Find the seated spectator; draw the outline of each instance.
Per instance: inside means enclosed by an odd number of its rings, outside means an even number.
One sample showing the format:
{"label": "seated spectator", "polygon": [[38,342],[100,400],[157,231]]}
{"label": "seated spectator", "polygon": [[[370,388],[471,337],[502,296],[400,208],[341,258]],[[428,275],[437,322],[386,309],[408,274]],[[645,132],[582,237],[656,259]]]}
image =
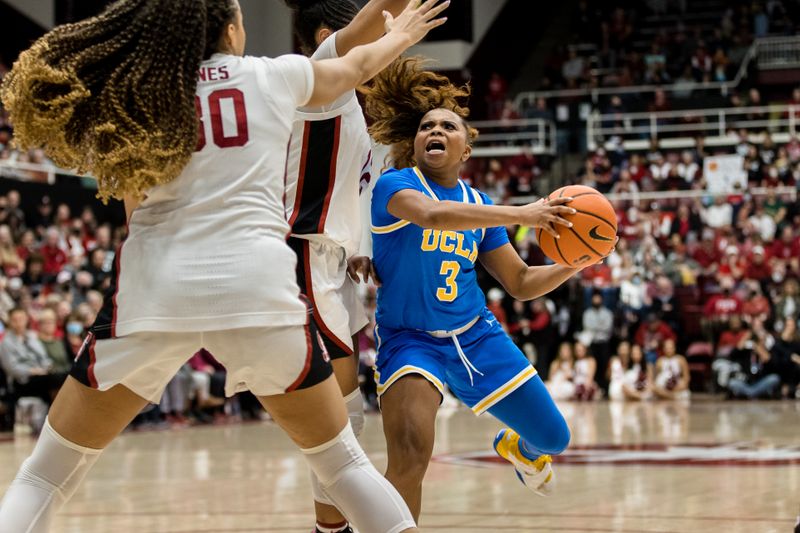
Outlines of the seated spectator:
{"label": "seated spectator", "polygon": [[703,327],[707,337],[710,341],[714,340],[721,329],[727,326],[728,322],[733,315],[741,315],[742,311],[742,303],[738,296],[733,292],[734,286],[733,278],[725,277],[720,280],[721,292],[713,295],[708,299],[703,309]]}
{"label": "seated spectator", "polygon": [[61,244],[61,237],[59,231],[56,227],[52,226],[46,230],[45,241],[40,250],[43,261],[43,268],[44,274],[54,280],[58,274],[67,263],[67,255]]}
{"label": "seated spectator", "polygon": [[571,344],[567,342],[563,342],[559,347],[557,358],[551,363],[546,384],[551,396],[556,400],[567,400],[571,399],[575,396],[574,369],[574,361],[573,350]]}
{"label": "seated spectator", "polygon": [[797,320],[800,315],[800,285],[796,279],[788,279],[783,283],[781,291],[778,294],[775,306],[775,325],[776,329],[782,330],[785,320]]}
{"label": "seated spectator", "polygon": [[759,284],[754,282],[750,284],[747,299],[743,302],[742,309],[742,317],[747,323],[751,324],[757,322],[765,323],[770,319],[772,310],[769,300],[763,293]]}
{"label": "seated spectator", "polygon": [[640,325],[636,333],[634,338],[637,345],[641,346],[645,355],[645,360],[648,365],[654,364],[660,353],[661,347],[665,340],[675,340],[677,337],[674,331],[655,313],[649,313],[646,318]]}
{"label": "seated spectator", "polygon": [[188,412],[191,395],[193,390],[192,368],[188,363],[184,363],[180,368],[176,374],[168,383],[163,393],[159,406],[160,411],[164,415],[166,422],[175,427],[188,426],[190,422],[186,416]]}
{"label": "seated spectator", "polygon": [[652,367],[645,364],[643,352],[639,345],[632,345],[624,340],[618,347],[616,356],[612,357],[610,371],[609,400],[627,400],[640,401],[648,399],[652,396]]}
{"label": "seated spectator", "polygon": [[744,326],[742,319],[737,314],[731,317],[726,329],[721,333],[717,343],[716,358],[729,358],[731,354],[740,344],[747,335],[748,331]]}
{"label": "seated spectator", "polygon": [[25,268],[24,260],[19,255],[18,250],[14,243],[10,229],[8,225],[0,225],[0,267],[2,267],[3,274],[8,277],[15,277],[21,275]]}
{"label": "seated spectator", "polygon": [[788,225],[780,231],[780,238],[775,240],[772,244],[769,255],[770,259],[770,264],[773,266],[779,263],[784,263],[787,268],[794,272],[800,272],[800,237],[795,237],[793,227]]}
{"label": "seated spectator", "polygon": [[43,346],[50,361],[52,371],[56,373],[69,373],[72,365],[72,359],[65,343],[65,338],[58,336],[58,327],[56,313],[52,309],[46,308],[40,312],[38,322],[38,338]]}
{"label": "seated spectator", "polygon": [[576,342],[574,346],[574,376],[573,380],[575,387],[575,393],[574,398],[578,400],[588,400],[599,399],[599,389],[595,379],[597,374],[598,368],[595,358],[590,354],[587,346],[580,342]]}
{"label": "seated spectator", "polygon": [[674,400],[680,400],[689,399],[690,395],[689,388],[690,376],[688,362],[684,356],[676,353],[676,347],[674,339],[666,339],[662,346],[662,353],[656,363],[653,392],[659,399]]}
{"label": "seated spectator", "polygon": [[225,392],[226,371],[223,365],[216,360],[207,350],[201,349],[191,357],[188,363],[191,368],[197,407],[196,415],[201,421],[205,421],[204,413],[208,411],[219,414],[218,408],[224,406],[226,397]]}
{"label": "seated spectator", "polygon": [[744,278],[747,280],[753,280],[759,283],[765,283],[772,277],[772,270],[769,264],[766,260],[766,253],[764,247],[760,245],[757,245],[752,248],[750,260],[747,265],[744,272]]}
{"label": "seated spectator", "polygon": [[728,385],[728,390],[733,397],[740,397],[750,399],[773,397],[778,390],[781,382],[779,364],[766,347],[765,340],[760,334],[753,343],[749,353],[749,360],[741,364],[741,370],[732,376]]}
{"label": "seated spectator", "polygon": [[28,329],[29,316],[27,312],[20,308],[15,308],[9,314],[9,328],[0,344],[0,360],[6,373],[11,380],[15,398],[30,396],[42,399],[49,406],[68,375],[63,372],[56,372],[45,348],[34,332]]}
{"label": "seated spectator", "polygon": [[777,365],[783,388],[782,397],[787,398],[800,398],[800,388],[797,387],[800,382],[800,332],[798,332],[797,324],[797,320],[786,320],[780,333],[770,351]]}
{"label": "seated spectator", "polygon": [[713,204],[707,208],[701,207],[700,211],[701,217],[707,226],[714,229],[717,229],[733,225],[733,209],[724,196],[716,196],[714,200]]}

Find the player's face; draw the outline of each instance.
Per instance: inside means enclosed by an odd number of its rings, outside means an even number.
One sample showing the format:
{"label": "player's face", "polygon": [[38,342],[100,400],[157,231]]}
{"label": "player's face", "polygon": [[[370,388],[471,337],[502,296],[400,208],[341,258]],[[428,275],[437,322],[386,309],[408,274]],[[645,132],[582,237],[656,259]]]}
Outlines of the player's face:
{"label": "player's face", "polygon": [[435,109],[427,113],[421,121],[415,138],[414,147],[415,158],[420,167],[431,169],[448,169],[452,167],[457,168],[468,159],[471,151],[467,141],[468,133],[462,118],[450,110],[442,109]]}

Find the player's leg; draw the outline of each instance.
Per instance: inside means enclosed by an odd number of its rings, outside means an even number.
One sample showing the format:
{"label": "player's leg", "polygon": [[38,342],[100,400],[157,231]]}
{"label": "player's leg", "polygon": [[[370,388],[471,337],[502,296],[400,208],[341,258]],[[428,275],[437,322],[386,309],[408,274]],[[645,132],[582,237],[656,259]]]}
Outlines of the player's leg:
{"label": "player's leg", "polygon": [[118,385],[104,392],[92,389],[69,377],[58,394],[31,455],[23,464],[0,504],[0,529],[5,533],[44,533],[48,531],[53,518],[60,508],[74,493],[103,450],[146,405],[147,401],[122,385]]}
{"label": "player's leg", "polygon": [[551,455],[561,453],[567,446],[570,436],[566,422],[556,406],[548,390],[527,359],[494,320],[479,320],[472,328],[454,340],[466,360],[479,371],[470,373],[460,357],[449,357],[448,370],[452,391],[477,414],[487,411],[512,428],[501,430],[494,442],[495,450],[514,465],[521,480],[534,491],[543,492],[552,478]]}
{"label": "player's leg", "polygon": [[[357,438],[361,435],[365,420],[362,400],[358,380],[358,354],[356,348],[353,354],[331,360],[335,378],[345,402],[348,416],[353,431]],[[348,530],[348,521],[324,493],[315,474],[311,472],[311,477],[316,519],[316,528],[318,533],[332,533]]]}
{"label": "player's leg", "polygon": [[553,474],[551,466],[551,456],[562,453],[566,448],[570,439],[569,428],[539,376],[537,375],[527,381],[487,411],[509,427],[500,431],[493,442],[496,452],[514,465],[522,482],[537,494],[546,495],[552,486]]}
{"label": "player's leg", "polygon": [[441,391],[425,378],[418,374],[410,374],[398,380],[381,395],[381,407],[384,431],[387,443],[388,461],[386,477],[398,490],[408,505],[415,519],[418,520],[421,512],[422,484],[432,453],[434,443],[436,414],[443,397]]}
{"label": "player's leg", "polygon": [[103,450],[130,422],[148,402],[157,403],[163,389],[189,354],[198,349],[199,334],[137,334],[120,338],[97,340],[91,333],[78,356],[69,377],[57,396],[32,454],[23,464],[0,505],[0,523],[3,533],[44,533],[48,531],[53,517],[58,510],[74,493]]}
{"label": "player's leg", "polygon": [[[356,527],[365,532],[377,531],[386,532],[416,531],[415,522],[403,500],[394,488],[371,464],[357,441],[350,425],[339,385],[333,377],[331,366],[324,358],[317,342],[316,332],[311,325],[276,328],[249,328],[227,332],[215,332],[205,336],[207,348],[228,368],[226,393],[232,394],[242,382],[256,395],[272,417],[302,450],[306,459],[320,481],[322,490]],[[263,347],[270,347],[265,355]]]}
{"label": "player's leg", "polygon": [[[297,280],[302,292],[309,298],[313,309],[313,317],[322,342],[331,360],[335,376],[345,402],[354,434],[359,437],[363,428],[365,419],[358,381],[358,356],[356,339],[350,334],[363,328],[368,322],[356,294],[354,284],[348,277],[346,271],[345,251],[340,247],[295,238],[289,241],[298,258]],[[312,470],[311,479],[316,518],[316,528],[319,533],[335,533],[349,531],[349,526],[346,519],[321,489],[319,482]]]}

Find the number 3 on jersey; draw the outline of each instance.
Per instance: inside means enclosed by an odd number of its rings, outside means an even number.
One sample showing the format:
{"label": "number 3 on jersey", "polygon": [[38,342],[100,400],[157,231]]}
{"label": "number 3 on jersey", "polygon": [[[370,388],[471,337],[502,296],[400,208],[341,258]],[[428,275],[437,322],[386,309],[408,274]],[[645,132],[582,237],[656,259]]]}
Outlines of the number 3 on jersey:
{"label": "number 3 on jersey", "polygon": [[443,261],[440,270],[440,275],[445,276],[445,287],[438,288],[436,293],[438,300],[445,302],[451,302],[455,300],[458,294],[458,287],[456,281],[456,279],[460,271],[460,264],[456,261]]}
{"label": "number 3 on jersey", "polygon": [[[208,97],[208,107],[213,140],[214,144],[220,148],[237,147],[245,146],[249,139],[249,133],[244,95],[243,91],[233,88],[213,91]],[[206,145],[206,127],[203,115],[202,104],[200,98],[195,96],[195,105],[199,121],[198,130],[198,139],[195,151],[201,151]],[[225,121],[223,115],[223,104],[227,100],[226,107],[231,106],[234,112],[236,129],[234,135],[226,135],[225,128]]]}

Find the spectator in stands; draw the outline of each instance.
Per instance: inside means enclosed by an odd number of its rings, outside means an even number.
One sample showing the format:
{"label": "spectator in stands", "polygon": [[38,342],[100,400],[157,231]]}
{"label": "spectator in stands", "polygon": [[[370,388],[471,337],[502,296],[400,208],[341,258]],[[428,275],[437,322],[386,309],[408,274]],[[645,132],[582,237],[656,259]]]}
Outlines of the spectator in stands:
{"label": "spectator in stands", "polygon": [[542,379],[546,380],[549,367],[552,357],[551,353],[554,343],[555,334],[552,313],[555,309],[554,304],[545,297],[534,299],[530,304],[530,315],[529,327],[531,331],[531,337],[535,350],[535,364],[540,374],[545,373]]}
{"label": "spectator in stands", "polygon": [[734,280],[730,277],[720,278],[720,284],[721,292],[713,295],[707,300],[704,306],[702,323],[708,340],[713,341],[721,330],[728,326],[728,322],[733,315],[741,315],[742,311],[742,303],[738,296],[733,292],[734,286]]}
{"label": "spectator in stands", "polygon": [[54,225],[47,229],[44,243],[40,249],[40,253],[44,262],[43,268],[44,274],[51,279],[55,279],[57,275],[67,263],[67,257],[66,253],[61,246],[60,239],[60,234],[58,230]]}
{"label": "spectator in stands", "polygon": [[169,424],[176,427],[185,426],[189,425],[189,421],[186,416],[189,407],[190,399],[193,389],[192,368],[188,363],[184,363],[180,368],[176,374],[167,385],[165,389],[159,405],[160,410]]}
{"label": "spectator in stands", "polygon": [[576,342],[574,346],[574,376],[573,380],[575,387],[575,392],[574,399],[579,400],[594,400],[600,398],[599,389],[596,380],[597,375],[605,373],[605,367],[598,368],[597,362],[590,352],[588,346],[580,342]]}
{"label": "spectator in stands", "polygon": [[653,391],[658,398],[668,400],[684,400],[689,399],[690,395],[689,389],[690,375],[687,359],[682,355],[676,353],[675,339],[665,339],[662,344],[662,353],[656,362],[654,386]]}
{"label": "spectator in stands", "polygon": [[796,272],[800,272],[800,237],[795,237],[793,227],[787,225],[781,230],[780,237],[773,242],[770,251],[770,262],[773,267],[778,263],[782,263],[790,270]]}
{"label": "spectator in stands", "polygon": [[[627,341],[623,341],[618,348],[618,355],[613,358],[611,363],[613,370],[611,377],[609,389],[609,400],[623,400],[642,401],[652,398],[653,366],[645,364],[642,348],[638,345],[631,346]],[[629,352],[629,356],[625,357],[625,352]]]}
{"label": "spectator in stands", "polygon": [[575,388],[574,377],[575,373],[573,349],[571,344],[567,342],[560,343],[557,357],[550,366],[546,386],[554,400],[568,400],[573,398],[575,394]]}
{"label": "spectator in stands", "polygon": [[756,200],[754,211],[747,221],[758,234],[764,242],[770,242],[774,239],[777,228],[777,225],[774,218],[767,213],[764,207],[763,202]]}
{"label": "spectator in stands", "polygon": [[488,119],[492,120],[499,118],[507,97],[507,81],[502,75],[495,71],[491,73],[487,85],[487,89],[486,98]]}
{"label": "spectator in stands", "polygon": [[206,349],[202,349],[193,355],[189,362],[192,372],[193,388],[196,394],[196,400],[199,418],[204,421],[203,411],[207,410],[213,412],[219,413],[218,409],[225,404],[225,388],[226,372],[224,367]]}
{"label": "spectator in stands", "polygon": [[761,284],[766,284],[771,277],[772,273],[770,265],[766,260],[766,253],[762,245],[757,245],[752,248],[750,260],[747,265],[744,274],[745,279],[754,280]]}
{"label": "spectator in stands", "polygon": [[675,340],[677,337],[674,331],[655,313],[648,313],[645,320],[641,323],[634,337],[635,343],[642,347],[645,355],[645,359],[648,364],[654,364],[659,355],[663,342],[668,339]]}
{"label": "spectator in stands", "polygon": [[584,75],[585,66],[584,59],[580,56],[578,54],[575,48],[569,48],[567,60],[563,64],[561,72],[562,76],[566,82],[568,88],[574,88],[578,86],[580,81]]}
{"label": "spectator in stands", "polygon": [[[748,107],[763,107],[767,105],[762,98],[762,96],[758,88],[753,87],[748,92]],[[763,121],[767,119],[768,115],[767,111],[752,110],[745,113],[745,118],[750,121]],[[765,125],[761,127],[767,126]]]}
{"label": "spectator in stands", "polygon": [[34,332],[28,329],[29,317],[27,312],[20,308],[14,308],[9,314],[9,328],[0,344],[0,360],[5,372],[11,380],[15,398],[30,396],[40,398],[49,406],[66,378],[67,374],[55,371],[53,363],[48,356],[45,348]]}
{"label": "spectator in stands", "polygon": [[608,385],[605,372],[610,354],[610,341],[613,334],[614,316],[611,310],[603,306],[603,297],[601,291],[594,291],[591,300],[591,307],[583,312],[582,323],[583,328],[579,336],[584,344],[590,347],[592,353],[595,357],[596,365],[599,370],[598,381],[601,387],[605,390]]}
{"label": "spectator in stands", "polygon": [[25,215],[20,206],[20,193],[15,190],[10,190],[5,197],[5,207],[0,212],[0,224],[7,224],[10,228],[13,236],[20,235],[25,228]]}
{"label": "spectator in stands", "polygon": [[716,358],[730,358],[731,354],[744,339],[748,332],[742,320],[738,315],[734,315],[730,319],[726,328],[721,333],[716,345]]}
{"label": "spectator in stands", "polygon": [[584,305],[588,307],[591,304],[594,293],[599,292],[602,296],[604,306],[610,309],[616,307],[617,288],[613,286],[613,280],[611,268],[604,262],[598,262],[584,269],[581,273],[581,282],[584,289]]}
{"label": "spectator in stands", "polygon": [[782,329],[785,321],[790,320],[797,320],[800,315],[800,285],[796,279],[790,278],[784,282],[775,303],[775,311],[776,329]]}
{"label": "spectator in stands", "polygon": [[758,335],[755,341],[750,341],[748,351],[749,359],[739,366],[741,370],[733,375],[728,384],[728,389],[733,397],[742,397],[751,399],[772,397],[778,390],[781,382],[779,363],[766,347],[765,340]]}
{"label": "spectator in stands", "polygon": [[45,308],[40,312],[38,320],[38,338],[43,346],[50,361],[53,373],[68,373],[71,367],[72,359],[65,343],[63,336],[59,336],[56,312],[51,309]]}
{"label": "spectator in stands", "polygon": [[24,271],[21,277],[22,282],[32,296],[36,297],[45,292],[49,283],[55,280],[50,280],[44,273],[44,261],[42,257],[39,253],[33,253],[27,260]]}
{"label": "spectator in stands", "polygon": [[798,331],[796,320],[786,320],[780,333],[770,351],[771,354],[778,366],[779,373],[783,387],[782,397],[787,398],[800,398],[800,389],[797,387],[800,382],[800,334]]}
{"label": "spectator in stands", "polygon": [[704,223],[711,228],[718,229],[733,225],[733,207],[727,202],[725,197],[720,195],[715,197],[712,205],[705,207],[698,205],[700,215]]}
{"label": "spectator in stands", "polygon": [[10,229],[8,225],[4,224],[0,226],[0,265],[5,276],[10,277],[20,276],[25,268],[24,260],[20,257],[17,248],[14,243],[13,237]]}

